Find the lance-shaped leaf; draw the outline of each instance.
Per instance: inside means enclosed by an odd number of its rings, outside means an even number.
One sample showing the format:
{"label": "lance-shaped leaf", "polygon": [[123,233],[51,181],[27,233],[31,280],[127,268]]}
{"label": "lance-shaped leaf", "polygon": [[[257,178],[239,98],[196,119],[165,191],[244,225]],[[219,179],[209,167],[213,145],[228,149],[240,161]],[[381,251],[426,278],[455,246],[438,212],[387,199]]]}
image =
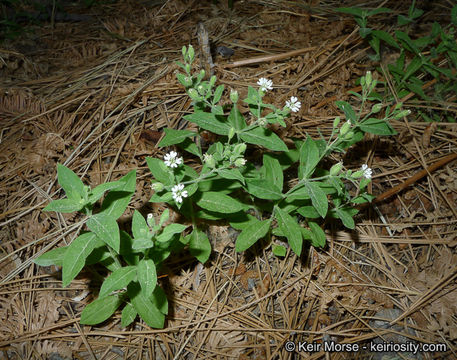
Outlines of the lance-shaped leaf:
{"label": "lance-shaped leaf", "polygon": [[267,220],[260,221],[256,219],[256,221],[252,221],[252,225],[248,227],[244,228],[238,237],[235,244],[235,250],[238,252],[244,251],[250,247],[260,239],[264,237],[268,232],[270,228],[271,221],[269,219]]}
{"label": "lance-shaped leaf", "polygon": [[239,133],[242,140],[248,143],[259,145],[274,151],[289,151],[286,145],[275,133],[268,129],[261,127],[258,127]]}
{"label": "lance-shaped leaf", "polygon": [[51,266],[53,265],[58,266],[62,266],[65,255],[68,249],[68,246],[66,246],[62,247],[56,248],[47,252],[43,254],[33,261],[36,264],[40,266]]}
{"label": "lance-shaped leaf", "polygon": [[157,276],[155,264],[152,259],[142,259],[139,263],[137,267],[138,280],[143,291],[147,296],[151,295],[155,288],[157,284]]}
{"label": "lance-shaped leaf", "polygon": [[302,249],[302,239],[301,228],[298,224],[296,220],[286,212],[278,207],[276,207],[274,211],[275,211],[275,216],[278,221],[279,226],[281,229],[284,235],[287,239],[293,251],[299,256],[300,256]]}
{"label": "lance-shaped leaf", "polygon": [[211,253],[211,245],[209,240],[206,234],[201,230],[197,228],[194,228],[190,236],[189,247],[190,252],[192,256],[196,257],[201,263],[205,263],[208,259]]}
{"label": "lance-shaped leaf", "polygon": [[268,183],[262,179],[246,179],[247,191],[252,195],[261,199],[272,200],[278,200],[282,199],[283,195],[280,189],[272,183]]}
{"label": "lance-shaped leaf", "polygon": [[134,307],[134,306],[129,303],[128,302],[122,311],[121,318],[121,325],[122,327],[126,327],[132,323],[135,319],[138,313],[137,312]]}
{"label": "lance-shaped leaf", "polygon": [[187,227],[187,225],[172,223],[165,227],[161,233],[161,234],[157,236],[157,241],[160,242],[165,242],[169,240],[173,237],[173,235],[183,232]]}
{"label": "lance-shaped leaf", "polygon": [[128,286],[128,294],[135,309],[143,320],[147,323],[146,324],[153,328],[163,328],[164,324],[165,316],[149,298],[141,290],[139,283],[131,282]]}
{"label": "lance-shaped leaf", "polygon": [[283,172],[280,164],[278,160],[274,158],[269,154],[264,154],[263,159],[263,165],[262,169],[267,183],[271,183],[281,191],[283,187]]}
{"label": "lance-shaped leaf", "polygon": [[318,184],[314,182],[307,182],[305,185],[307,189],[313,205],[319,214],[323,217],[325,217],[327,213],[328,209],[328,200],[326,195],[324,191],[320,188]]}
{"label": "lance-shaped leaf", "polygon": [[229,196],[218,192],[210,192],[203,192],[200,198],[196,201],[197,205],[207,210],[212,211],[223,213],[235,213],[242,210],[246,208],[246,206]]}
{"label": "lance-shaped leaf", "polygon": [[120,305],[121,301],[118,295],[99,298],[86,306],[81,314],[81,324],[91,325],[95,325],[100,323],[108,319],[117,309]]}
{"label": "lance-shaped leaf", "polygon": [[147,157],[146,160],[148,166],[151,172],[155,179],[159,181],[165,185],[171,185],[173,182],[173,174],[170,170],[165,164],[163,160],[155,158]]}
{"label": "lance-shaped leaf", "polygon": [[72,200],[78,200],[84,197],[85,192],[84,185],[80,178],[71,170],[62,164],[58,164],[57,167],[58,181],[64,190],[68,198]]}
{"label": "lance-shaped leaf", "polygon": [[193,113],[185,116],[184,115],[184,119],[194,123],[200,127],[204,129],[212,132],[219,135],[228,135],[231,128],[229,124],[224,122],[220,121],[220,117],[214,114],[201,111],[197,111]]}
{"label": "lance-shaped leaf", "polygon": [[194,132],[187,130],[177,130],[169,128],[165,128],[164,131],[166,135],[165,136],[160,142],[158,145],[159,147],[163,147],[178,144],[182,142],[189,137],[190,137],[198,135]]}
{"label": "lance-shaped leaf", "polygon": [[124,212],[128,205],[132,196],[135,191],[136,185],[136,172],[137,171],[133,170],[117,181],[121,183],[121,185],[113,190],[108,193],[104,200],[102,205],[101,212],[107,214],[116,219],[120,217]]}
{"label": "lance-shaped leaf", "polygon": [[231,125],[232,126],[237,130],[241,130],[245,128],[247,126],[245,120],[243,116],[237,107],[236,104],[234,104],[228,117],[228,120]]}
{"label": "lance-shaped leaf", "polygon": [[306,140],[303,144],[300,149],[300,154],[299,177],[300,179],[307,178],[311,176],[320,160],[319,151],[317,146],[315,142],[312,138],[308,136]]}
{"label": "lance-shaped leaf", "polygon": [[102,298],[110,294],[111,292],[127,287],[128,284],[136,278],[137,272],[137,268],[134,266],[125,266],[127,267],[122,267],[114,271],[106,278],[101,287],[99,294],[99,298]]}
{"label": "lance-shaped leaf", "polygon": [[115,250],[118,254],[120,247],[120,236],[119,227],[115,219],[111,216],[102,212],[97,214],[90,217],[86,224],[87,224],[88,228],[96,234],[98,238]]}
{"label": "lance-shaped leaf", "polygon": [[73,200],[75,199],[58,199],[60,200],[55,200],[48,204],[43,210],[44,211],[53,211],[63,213],[71,213],[75,211],[78,211],[82,209],[84,205],[84,201],[81,199]]}
{"label": "lance-shaped leaf", "polygon": [[110,182],[102,184],[99,185],[90,191],[89,198],[90,203],[94,203],[98,200],[103,196],[104,192],[115,189],[122,185],[122,182],[116,181],[114,182]]}

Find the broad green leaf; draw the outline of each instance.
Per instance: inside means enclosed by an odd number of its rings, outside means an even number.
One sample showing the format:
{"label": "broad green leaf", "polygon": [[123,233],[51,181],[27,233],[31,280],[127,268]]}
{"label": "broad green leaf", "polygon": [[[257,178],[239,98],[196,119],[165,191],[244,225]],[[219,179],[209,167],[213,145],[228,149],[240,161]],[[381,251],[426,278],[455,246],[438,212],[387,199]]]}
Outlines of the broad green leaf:
{"label": "broad green leaf", "polygon": [[118,295],[99,298],[88,305],[84,309],[81,314],[80,324],[88,325],[95,325],[100,323],[106,320],[115,312],[122,302]]}
{"label": "broad green leaf", "polygon": [[43,210],[44,211],[53,211],[63,213],[71,213],[75,211],[78,211],[82,209],[84,205],[84,200],[80,199],[75,200],[73,199],[61,199],[57,200],[54,200],[46,206]]}
{"label": "broad green leaf", "polygon": [[296,210],[301,215],[306,218],[319,218],[320,216],[319,214],[313,206],[304,206]]}
{"label": "broad green leaf", "polygon": [[159,230],[167,220],[168,221],[170,214],[170,212],[168,208],[166,208],[161,215],[160,218],[158,226]]}
{"label": "broad green leaf", "polygon": [[307,188],[313,205],[319,214],[323,217],[325,217],[327,213],[328,209],[328,200],[326,195],[324,191],[320,188],[318,184],[314,182],[308,182],[305,184]]}
{"label": "broad green leaf", "polygon": [[163,160],[155,158],[147,157],[146,160],[148,166],[151,172],[155,179],[167,186],[167,185],[171,185],[173,182],[173,174],[171,170],[166,166]]}
{"label": "broad green leaf", "polygon": [[152,302],[162,314],[167,315],[168,313],[168,301],[165,293],[161,287],[160,286],[156,286],[151,296],[150,295],[150,299]]}
{"label": "broad green leaf", "polygon": [[245,184],[245,180],[242,174],[241,173],[238,169],[233,168],[231,169],[221,169],[216,172],[222,177],[228,179],[233,179],[238,180],[243,184]]}
{"label": "broad green leaf", "polygon": [[365,132],[371,133],[377,135],[394,135],[398,133],[391,127],[389,123],[382,119],[373,118],[369,118],[359,125],[360,129],[364,131]]}
{"label": "broad green leaf", "polygon": [[310,199],[309,188],[305,187],[303,183],[296,185],[290,192],[287,196],[287,200],[289,201],[298,200],[303,200]]}
{"label": "broad green leaf", "polygon": [[355,224],[353,219],[349,212],[346,209],[342,208],[335,208],[336,215],[342,220],[344,226],[350,229],[354,229],[355,228]]}
{"label": "broad green leaf", "polygon": [[84,198],[85,192],[84,185],[80,178],[71,170],[65,166],[61,164],[57,164],[58,181],[61,186],[64,190],[69,200],[78,200]]}
{"label": "broad green leaf", "polygon": [[135,210],[132,219],[132,233],[134,238],[149,238],[149,229],[148,225],[146,221],[139,211]]}
{"label": "broad green leaf", "polygon": [[221,99],[224,89],[224,85],[221,85],[217,86],[214,92],[212,103],[215,104]]}
{"label": "broad green leaf", "polygon": [[187,227],[187,225],[172,223],[164,228],[160,235],[159,234],[156,238],[158,242],[165,242],[171,239],[175,234],[182,233]]}
{"label": "broad green leaf", "polygon": [[264,175],[267,183],[271,183],[281,191],[283,187],[283,171],[279,162],[276,158],[274,158],[269,154],[264,154],[263,159],[263,165]]}
{"label": "broad green leaf", "polygon": [[132,323],[135,319],[138,313],[137,312],[133,306],[129,303],[128,302],[122,311],[121,321],[121,325],[122,327],[126,327]]}
{"label": "broad green leaf", "polygon": [[347,120],[351,120],[351,123],[353,123],[357,121],[357,116],[351,105],[348,102],[344,101],[336,101],[335,103],[337,107],[341,109],[345,114]]}
{"label": "broad green leaf", "polygon": [[97,214],[90,217],[86,223],[89,229],[95,233],[97,237],[112,248],[118,253],[120,248],[120,236],[119,227],[117,223],[115,218],[103,212]]}
{"label": "broad green leaf", "polygon": [[246,179],[247,191],[252,195],[261,199],[272,200],[278,200],[282,199],[283,195],[280,189],[272,184],[268,184],[265,180],[253,179]]}
{"label": "broad green leaf", "polygon": [[53,249],[43,254],[34,260],[32,261],[36,264],[40,266],[51,266],[53,265],[58,266],[62,266],[65,255],[67,250],[68,250],[68,246],[63,246],[65,247],[61,247]]}
{"label": "broad green leaf", "polygon": [[136,278],[137,270],[136,266],[125,266],[127,267],[122,267],[118,269],[113,272],[106,278],[101,287],[99,294],[99,299],[109,295],[111,292],[127,287],[128,284]]}
{"label": "broad green leaf", "polygon": [[236,105],[237,104],[234,104],[228,117],[228,121],[232,127],[233,126],[236,130],[241,130],[243,129],[247,126],[245,120],[243,116]]}
{"label": "broad green leaf", "polygon": [[395,34],[397,38],[407,50],[414,53],[419,56],[420,56],[420,51],[416,46],[412,40],[408,35],[408,34],[402,31],[396,31]]}
{"label": "broad green leaf", "polygon": [[261,127],[257,127],[240,133],[240,138],[244,141],[248,143],[263,146],[271,150],[276,151],[289,151],[286,145],[275,133],[268,129]]}
{"label": "broad green leaf", "polygon": [[97,238],[96,234],[91,232],[86,232],[88,233],[83,233],[73,240],[71,244],[69,245],[67,250],[63,259],[62,270],[62,277],[63,287],[66,287],[76,276],[81,270],[84,267],[86,259],[94,249],[96,247],[101,246],[101,242]]}
{"label": "broad green leaf", "polygon": [[114,189],[122,185],[123,184],[118,181],[114,181],[116,182],[109,182],[102,184],[99,185],[90,191],[89,196],[89,202],[92,204],[96,202],[98,200],[103,196],[104,192]]}
{"label": "broad green leaf", "polygon": [[157,278],[156,267],[154,261],[150,259],[142,259],[139,263],[137,267],[138,281],[139,282],[143,292],[148,296],[151,295],[157,284]]}
{"label": "broad green leaf", "polygon": [[170,128],[165,128],[164,131],[166,135],[163,138],[158,145],[160,147],[170,146],[173,145],[178,144],[182,142],[186,139],[197,135],[197,133],[187,130],[177,130]]}
{"label": "broad green leaf", "polygon": [[286,255],[287,251],[287,250],[284,246],[280,245],[273,245],[272,249],[275,256],[284,257]]}
{"label": "broad green leaf", "polygon": [[299,257],[302,250],[302,243],[303,243],[302,239],[301,228],[295,219],[277,206],[274,211],[275,211],[275,216],[278,221],[279,226],[280,226],[292,249]]}
{"label": "broad green leaf", "polygon": [[235,247],[235,251],[239,252],[243,251],[249,248],[260,239],[264,237],[268,232],[270,228],[271,221],[269,219],[267,220],[260,221],[256,219],[251,226],[244,228],[236,240]]}
{"label": "broad green leaf", "polygon": [[176,145],[180,148],[190,153],[199,157],[203,156],[202,155],[200,150],[196,144],[196,143],[191,140],[192,139],[187,138],[181,143]]}
{"label": "broad green leaf", "polygon": [[141,238],[135,238],[132,243],[132,249],[135,250],[141,250],[148,249],[154,247],[154,242],[149,238],[145,238],[139,237]]}
{"label": "broad green leaf", "polygon": [[133,282],[128,285],[128,294],[135,309],[143,320],[147,323],[146,324],[153,328],[163,328],[165,319],[164,315],[150,299],[142,292],[139,283]]}
{"label": "broad green leaf", "polygon": [[316,223],[309,221],[308,224],[311,230],[311,237],[312,245],[315,247],[319,247],[323,248],[325,246],[326,242],[326,237],[325,233],[320,226]]}
{"label": "broad green leaf", "polygon": [[406,69],[402,79],[402,81],[406,81],[408,79],[413,75],[422,67],[423,63],[422,58],[419,56],[415,56],[417,57],[414,57],[412,61],[411,61]]}
{"label": "broad green leaf", "polygon": [[315,142],[312,138],[308,136],[306,140],[303,144],[300,149],[300,153],[299,178],[301,179],[310,177],[313,173],[316,167],[320,160],[319,151],[317,146]]}
{"label": "broad green leaf", "polygon": [[235,213],[244,209],[246,206],[229,196],[218,192],[204,192],[201,196],[196,202],[197,205],[204,209],[217,212],[224,213]]}
{"label": "broad green leaf", "polygon": [[189,248],[191,255],[198,259],[201,263],[205,263],[208,259],[211,253],[211,245],[209,240],[207,236],[203,231],[199,229],[194,227],[194,228],[190,236]]}
{"label": "broad green leaf", "polygon": [[239,230],[243,230],[252,226],[253,226],[258,223],[259,220],[250,214],[242,213],[240,217],[231,221],[230,220],[230,224],[234,229]]}
{"label": "broad green leaf", "polygon": [[137,171],[133,170],[117,181],[122,184],[108,193],[104,200],[100,211],[112,217],[116,219],[120,217],[125,211],[136,188],[136,172]]}
{"label": "broad green leaf", "polygon": [[373,36],[375,36],[380,39],[387,43],[389,45],[398,49],[400,48],[399,46],[393,37],[388,33],[384,31],[380,30],[373,30],[372,33]]}
{"label": "broad green leaf", "polygon": [[230,129],[230,125],[219,120],[220,117],[214,114],[201,111],[195,111],[197,112],[184,116],[185,120],[192,122],[196,124],[200,127],[204,129],[212,132],[219,135],[228,135]]}

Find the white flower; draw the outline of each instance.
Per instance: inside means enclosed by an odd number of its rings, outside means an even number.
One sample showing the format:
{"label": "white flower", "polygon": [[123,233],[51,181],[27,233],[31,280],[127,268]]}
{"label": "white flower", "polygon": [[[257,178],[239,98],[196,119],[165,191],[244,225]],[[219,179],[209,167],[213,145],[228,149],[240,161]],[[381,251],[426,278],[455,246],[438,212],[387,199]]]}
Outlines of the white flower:
{"label": "white flower", "polygon": [[286,107],[287,107],[293,112],[298,112],[301,106],[301,102],[299,102],[297,97],[292,96],[290,99],[291,100],[286,101]]}
{"label": "white flower", "polygon": [[172,196],[174,200],[178,203],[182,203],[184,198],[188,196],[188,192],[184,190],[184,185],[182,184],[177,184],[179,185],[175,185],[172,189]]}
{"label": "white flower", "polygon": [[362,167],[363,176],[368,179],[371,179],[372,175],[372,169],[369,168],[367,164],[363,164]]}
{"label": "white flower", "polygon": [[271,90],[273,89],[273,85],[272,81],[265,78],[260,78],[257,83],[260,87],[260,90],[264,91]]}
{"label": "white flower", "polygon": [[171,152],[165,155],[164,158],[165,165],[169,167],[174,168],[178,167],[183,161],[182,157],[177,157],[178,154],[175,151],[171,151]]}

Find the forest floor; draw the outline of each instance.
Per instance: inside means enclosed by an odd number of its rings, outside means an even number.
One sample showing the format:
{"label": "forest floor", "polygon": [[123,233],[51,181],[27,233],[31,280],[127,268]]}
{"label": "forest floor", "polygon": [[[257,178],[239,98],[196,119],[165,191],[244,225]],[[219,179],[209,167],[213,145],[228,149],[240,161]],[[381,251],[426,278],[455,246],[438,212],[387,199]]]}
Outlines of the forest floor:
{"label": "forest floor", "polygon": [[[152,329],[139,320],[122,329],[119,312],[98,326],[79,325],[80,311],[98,295],[91,285],[91,273],[85,270],[67,287],[63,289],[59,267],[39,267],[32,262],[43,248],[67,245],[77,235],[68,229],[81,219],[77,215],[42,212],[43,207],[52,199],[62,198],[56,175],[56,163],[64,163],[92,187],[137,169],[137,190],[122,220],[127,222],[136,208],[145,214],[164,210],[150,203],[152,178],[145,161],[146,156],[163,158],[165,151],[157,146],[164,128],[194,128],[181,118],[191,111],[191,101],[176,78],[182,45],[194,44],[198,56],[197,23],[204,23],[213,46],[225,46],[235,51],[229,59],[213,53],[217,83],[239,91],[241,100],[261,76],[273,80],[274,90],[267,93],[265,101],[280,107],[293,95],[302,102],[300,111],[287,120],[287,127],[276,131],[282,138],[329,135],[335,115],[344,117],[333,101],[346,100],[356,108],[359,104],[349,90],[358,91],[356,81],[369,70],[380,80],[385,78],[380,69],[397,56],[394,50],[386,48],[381,63],[372,60],[370,45],[360,37],[354,17],[335,11],[341,3],[329,1],[235,1],[232,9],[224,1],[124,1],[95,4],[91,9],[69,3],[60,11],[81,15],[77,21],[50,21],[27,27],[23,34],[0,45],[0,359],[356,359],[408,359],[457,358],[457,160],[439,162],[457,151],[456,95],[430,106],[412,93],[404,100],[404,108],[412,111],[407,117],[390,122],[399,135],[388,137],[366,135],[364,141],[344,154],[344,165],[353,170],[366,163],[374,170],[369,192],[378,196],[427,168],[429,172],[386,200],[359,213],[353,232],[342,227],[327,229],[327,246],[323,249],[307,247],[300,258],[289,251],[285,257],[275,257],[268,246],[257,252],[235,253],[233,232],[226,224],[213,224],[207,228],[214,249],[211,258],[203,267],[190,256],[172,257],[162,269],[160,283],[167,293],[170,306],[164,329]],[[409,1],[346,1],[343,6],[389,7],[393,13],[375,15],[370,21],[374,28],[391,31],[395,15],[408,13]],[[413,32],[418,36],[430,31],[433,22],[449,23],[451,1],[438,1],[429,9],[419,1],[425,12]],[[376,341],[394,344],[445,344],[445,348],[413,355],[409,352],[370,352],[369,344]],[[318,347],[325,341],[340,344],[359,344],[359,352],[327,352]],[[419,114],[441,113],[445,110],[452,114],[433,124]],[[314,351],[298,349],[299,342],[314,344]],[[287,352],[288,341],[297,344],[295,351]],[[379,93],[387,92],[387,86],[379,84]],[[281,58],[272,60],[270,55],[285,54]]]}

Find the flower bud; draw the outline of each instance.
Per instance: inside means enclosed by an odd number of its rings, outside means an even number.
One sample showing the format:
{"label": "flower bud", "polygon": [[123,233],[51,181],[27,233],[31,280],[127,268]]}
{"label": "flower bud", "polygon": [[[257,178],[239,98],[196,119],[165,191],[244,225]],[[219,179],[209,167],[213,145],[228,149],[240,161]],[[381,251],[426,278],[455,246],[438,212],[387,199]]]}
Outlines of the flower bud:
{"label": "flower bud", "polygon": [[246,161],[244,158],[239,158],[235,160],[234,164],[236,167],[240,167],[245,165]]}
{"label": "flower bud", "polygon": [[188,90],[188,94],[191,99],[194,100],[200,100],[201,97],[200,96],[197,91],[193,88],[192,88]]}
{"label": "flower bud", "polygon": [[159,182],[156,182],[151,184],[151,188],[156,192],[161,192],[165,188],[163,184]]}
{"label": "flower bud", "polygon": [[398,113],[394,115],[395,119],[399,119],[410,114],[412,112],[409,110],[405,110],[398,112]]}
{"label": "flower bud", "polygon": [[186,46],[183,46],[182,49],[182,55],[185,61],[187,52]]}
{"label": "flower bud", "polygon": [[343,164],[341,162],[334,164],[330,169],[330,174],[331,176],[335,176],[339,174],[339,173],[342,169],[343,168]]}
{"label": "flower bud", "polygon": [[238,92],[233,90],[232,90],[230,94],[230,98],[231,100],[234,104],[237,103],[238,99]]}
{"label": "flower bud", "polygon": [[200,72],[200,77],[203,78],[204,78],[204,77],[206,73],[204,69],[203,68]]}
{"label": "flower bud", "polygon": [[190,74],[191,70],[191,65],[190,64],[186,64],[185,67],[185,69],[186,73]]}
{"label": "flower bud", "polygon": [[365,81],[368,87],[370,87],[372,82],[372,76],[371,71],[367,71],[365,79]]}
{"label": "flower bud", "polygon": [[258,123],[260,123],[258,124],[262,127],[265,127],[268,123],[267,119],[265,118],[260,118]]}
{"label": "flower bud", "polygon": [[192,45],[189,45],[188,52],[187,51],[188,59],[189,63],[192,63],[194,59],[195,53],[194,49]]}
{"label": "flower bud", "polygon": [[374,105],[373,106],[371,110],[372,113],[378,113],[382,108],[382,104],[379,103]]}
{"label": "flower bud", "polygon": [[235,146],[233,152],[236,155],[240,155],[244,154],[245,151],[247,147],[248,146],[244,143],[240,143]]}
{"label": "flower bud", "polygon": [[333,128],[335,128],[339,125],[340,121],[340,117],[338,116],[334,119],[333,124]]}
{"label": "flower bud", "polygon": [[214,74],[213,76],[211,76],[209,83],[210,84],[210,88],[211,88],[215,85],[217,78]]}
{"label": "flower bud", "polygon": [[198,93],[201,95],[205,95],[206,91],[205,87],[203,85],[199,85],[197,88]]}
{"label": "flower bud", "polygon": [[230,141],[233,137],[235,135],[235,131],[236,131],[234,127],[231,127],[228,134],[228,140]]}
{"label": "flower bud", "polygon": [[351,124],[349,120],[347,120],[342,126],[340,129],[340,135],[343,136],[347,134],[351,127]]}
{"label": "flower bud", "polygon": [[354,132],[352,131],[350,131],[344,135],[344,139],[347,140],[353,139],[351,138],[354,136]]}

